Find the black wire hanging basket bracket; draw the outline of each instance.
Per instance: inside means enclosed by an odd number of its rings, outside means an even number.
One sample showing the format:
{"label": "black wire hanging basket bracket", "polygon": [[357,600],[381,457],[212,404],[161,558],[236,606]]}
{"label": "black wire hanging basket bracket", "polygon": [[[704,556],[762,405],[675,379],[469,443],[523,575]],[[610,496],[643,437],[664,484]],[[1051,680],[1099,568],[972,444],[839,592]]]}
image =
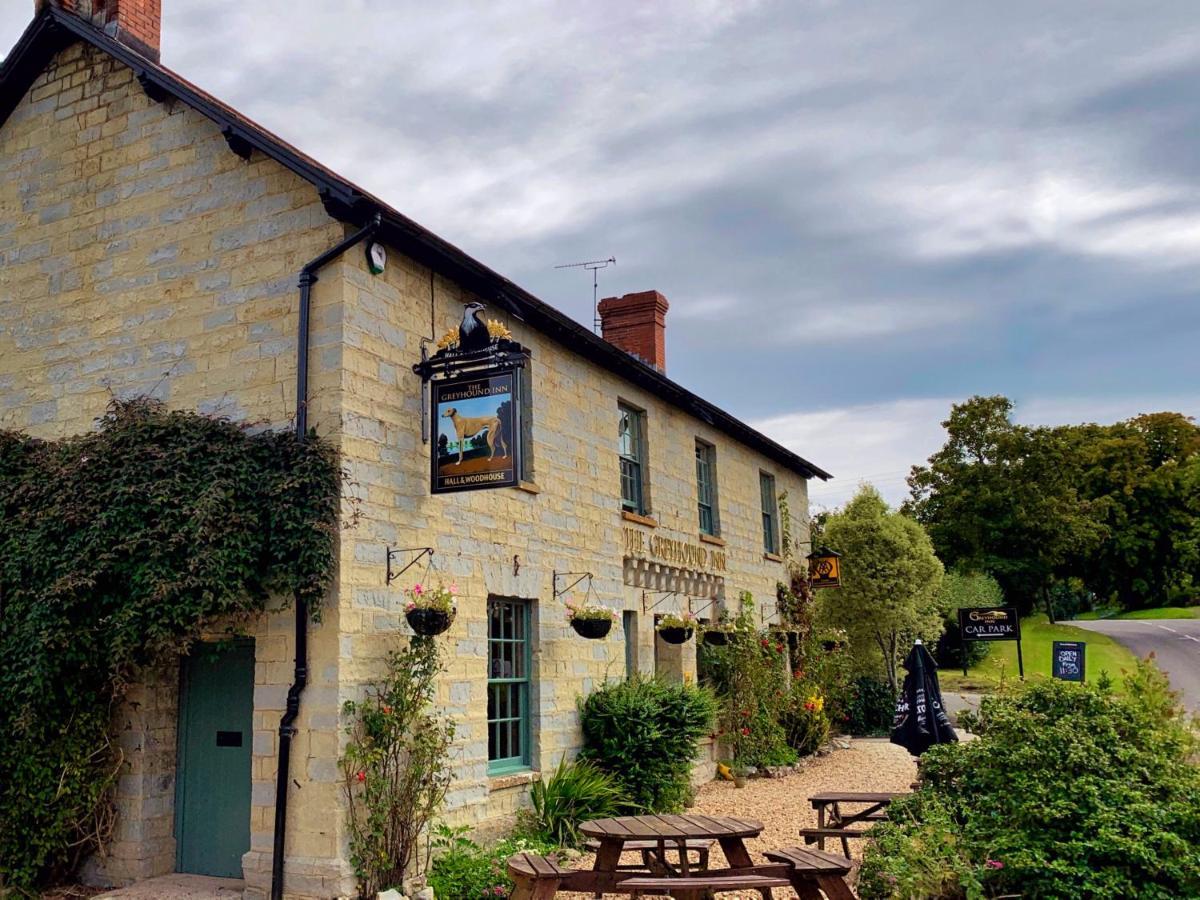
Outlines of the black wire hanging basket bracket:
{"label": "black wire hanging basket bracket", "polygon": [[[588,582],[587,589],[589,595],[592,591],[592,584],[593,574],[589,572],[559,572],[555,571],[552,573],[553,597],[556,600],[568,593],[582,582],[586,580]],[[560,577],[565,580],[572,577],[576,578],[570,584],[560,590],[558,586]]]}
{"label": "black wire hanging basket bracket", "polygon": [[[431,566],[435,550],[431,547],[405,548],[392,548],[388,547],[386,555],[386,584],[389,585],[427,555]],[[393,560],[402,555],[403,554],[416,554],[403,567],[396,571],[393,570]]]}
{"label": "black wire hanging basket bracket", "polygon": [[[654,609],[670,598],[679,596],[680,592],[676,590],[672,591],[649,591],[643,590],[642,595],[642,602],[643,612],[647,613]],[[658,599],[650,605],[647,605],[649,597],[653,595],[657,595]],[[690,597],[689,599],[689,611],[690,609]]]}

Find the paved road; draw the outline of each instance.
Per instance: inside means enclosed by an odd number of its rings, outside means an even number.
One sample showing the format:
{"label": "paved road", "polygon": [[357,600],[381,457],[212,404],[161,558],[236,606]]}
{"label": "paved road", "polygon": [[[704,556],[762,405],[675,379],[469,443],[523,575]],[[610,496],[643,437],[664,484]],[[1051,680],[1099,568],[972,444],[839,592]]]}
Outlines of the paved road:
{"label": "paved road", "polygon": [[1153,651],[1156,655],[1158,664],[1169,676],[1173,688],[1181,692],[1185,705],[1194,711],[1200,712],[1200,619],[1127,620],[1110,619],[1106,620],[1073,620],[1066,624],[1109,635],[1127,647],[1139,657],[1144,657]]}

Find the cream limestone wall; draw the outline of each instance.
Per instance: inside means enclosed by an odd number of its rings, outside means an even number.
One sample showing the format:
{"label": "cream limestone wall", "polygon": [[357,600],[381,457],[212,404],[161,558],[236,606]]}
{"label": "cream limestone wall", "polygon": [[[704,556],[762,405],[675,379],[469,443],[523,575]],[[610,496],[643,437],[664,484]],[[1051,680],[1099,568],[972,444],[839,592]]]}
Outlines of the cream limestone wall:
{"label": "cream limestone wall", "polygon": [[[785,566],[762,555],[758,474],[770,470],[790,496],[795,541],[803,540],[807,501],[805,481],[493,309],[532,352],[533,472],[526,488],[432,496],[428,492],[428,445],[421,440],[421,383],[411,370],[423,337],[435,339],[460,320],[464,291],[393,250],[383,276],[368,275],[357,250],[323,271],[314,291],[311,423],[341,445],[362,521],[341,536],[339,578],[321,623],[310,628],[309,679],[293,748],[286,872],[287,896],[324,899],[352,892],[338,760],[344,740],[339,709],[380,675],[386,652],[406,640],[402,591],[423,566],[388,588],[384,581],[386,547],[433,546],[437,573],[461,587],[460,616],[442,641],[450,665],[441,700],[459,725],[448,817],[495,831],[524,801],[530,774],[490,778],[487,771],[485,606],[489,593],[534,602],[533,768],[544,771],[579,748],[577,699],[605,679],[624,676],[625,648],[619,623],[606,641],[587,642],[571,631],[551,588],[552,571],[591,571],[598,596],[615,610],[635,612],[638,669],[694,678],[694,642],[678,650],[655,642],[653,616],[684,608],[677,598],[645,611],[641,584],[672,585],[679,574],[660,562],[626,559],[626,529],[726,553],[725,571],[703,570],[709,585],[731,601],[744,589],[769,604]],[[229,151],[216,126],[180,104],[150,102],[128,70],[98,52],[77,46],[61,53],[0,130],[0,425],[51,438],[88,430],[111,398],[151,393],[175,408],[196,409],[270,427],[287,427],[295,412],[296,273],[305,262],[341,239],[347,230],[325,214],[312,187],[256,153],[247,163]],[[112,855],[93,874],[123,883],[173,868],[174,685],[169,672],[137,688],[138,707],[119,711],[119,740],[130,752]],[[292,671],[294,617],[282,612],[255,626],[256,669],[251,851],[244,858],[247,897],[264,897],[269,881],[278,723]],[[615,430],[618,399],[647,410],[651,523],[629,522],[620,512]],[[701,543],[696,522],[694,439],[715,444],[723,544]]]}
{"label": "cream limestone wall", "polygon": [[[585,641],[568,627],[562,602],[552,599],[552,572],[592,572],[596,593],[612,609],[637,613],[638,668],[653,672],[656,655],[678,677],[695,677],[695,643],[676,649],[655,640],[653,615],[684,608],[677,597],[645,612],[642,588],[626,583],[625,528],[726,553],[723,595],[732,602],[745,589],[774,609],[775,584],[786,576],[783,562],[763,556],[758,473],[768,470],[789,494],[795,543],[806,538],[807,482],[713,429],[493,309],[485,314],[503,320],[532,352],[533,482],[525,488],[431,496],[428,486],[429,446],[421,440],[421,380],[410,369],[419,358],[422,337],[436,339],[461,320],[463,303],[476,299],[392,249],[386,273],[375,278],[360,268],[346,268],[344,446],[361,505],[360,526],[342,536],[342,695],[354,698],[379,671],[384,654],[404,639],[403,590],[423,574],[423,563],[389,588],[384,583],[386,547],[434,547],[436,576],[460,586],[459,616],[442,640],[451,658],[442,700],[459,724],[454,786],[449,799],[453,819],[496,827],[524,800],[529,776],[489,777],[487,767],[487,597],[493,595],[533,600],[534,644],[533,723],[534,769],[547,770],[580,747],[577,700],[606,678],[625,676],[625,648],[619,623],[605,641]],[[646,410],[652,527],[627,520],[621,513],[616,443],[618,399]],[[697,522],[694,443],[698,437],[716,446],[722,546],[701,542]],[[645,577],[662,578],[657,566],[639,566]]]}
{"label": "cream limestone wall", "polygon": [[[51,438],[88,430],[112,397],[151,394],[176,408],[196,409],[258,424],[286,428],[295,413],[296,272],[309,259],[341,239],[346,230],[326,215],[312,187],[258,154],[246,162],[229,151],[217,127],[180,104],[150,102],[129,70],[100,52],[79,45],[60,53],[0,130],[0,426]],[[293,758],[294,791],[288,851],[291,886],[306,896],[334,896],[348,887],[337,784],[338,610],[335,602],[310,637],[310,686],[305,694]],[[118,823],[109,858],[89,870],[98,879],[122,883],[174,870],[174,724],[176,671],[137,687],[115,719],[127,763],[120,782]],[[277,730],[292,672],[292,616],[274,616],[251,631],[257,647],[251,852],[245,860],[252,885],[269,878]],[[323,433],[337,435],[341,387],[341,281],[332,265],[314,289],[311,422]]]}

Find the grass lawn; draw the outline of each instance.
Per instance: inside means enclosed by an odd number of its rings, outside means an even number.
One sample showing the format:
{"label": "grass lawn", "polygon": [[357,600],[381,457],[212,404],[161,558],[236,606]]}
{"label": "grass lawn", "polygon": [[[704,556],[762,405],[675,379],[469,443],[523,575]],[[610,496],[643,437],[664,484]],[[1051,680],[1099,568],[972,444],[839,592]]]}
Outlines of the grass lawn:
{"label": "grass lawn", "polygon": [[[1135,658],[1133,654],[1110,637],[1063,624],[1050,625],[1044,613],[1021,619],[1022,647],[1026,678],[1039,675],[1050,678],[1052,642],[1058,640],[1087,642],[1086,673],[1088,681],[1094,681],[1105,670],[1119,687],[1122,682],[1121,669],[1132,668]],[[985,692],[995,688],[1002,678],[1017,679],[1018,671],[1016,642],[995,642],[987,657],[964,677],[961,670],[939,670],[939,680],[944,690]]]}
{"label": "grass lawn", "polygon": [[1107,615],[1097,611],[1091,611],[1079,614],[1076,618],[1083,620],[1091,620],[1103,618],[1130,619],[1181,619],[1200,618],[1200,607],[1165,607],[1159,608],[1122,612],[1111,615]]}

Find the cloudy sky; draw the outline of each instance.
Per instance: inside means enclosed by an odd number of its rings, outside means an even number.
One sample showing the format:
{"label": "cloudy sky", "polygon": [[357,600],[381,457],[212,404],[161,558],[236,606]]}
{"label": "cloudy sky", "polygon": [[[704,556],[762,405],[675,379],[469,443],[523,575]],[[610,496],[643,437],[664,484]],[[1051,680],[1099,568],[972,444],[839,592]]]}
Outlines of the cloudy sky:
{"label": "cloudy sky", "polygon": [[[1074,0],[998,3],[790,0],[786,2],[428,3],[361,0],[164,0],[163,61],[554,305],[590,323],[591,285],[586,273],[555,265],[615,255],[618,265],[601,273],[601,296],[656,287],[668,297],[668,374],[839,476],[812,491],[816,504],[839,504],[866,478],[898,501],[908,468],[937,448],[949,403],[976,393],[1006,393],[1027,422],[1105,421],[1164,407],[1200,415],[1200,24],[1193,1],[1139,3]],[[33,0],[4,0],[0,44],[11,46],[32,13]]]}

